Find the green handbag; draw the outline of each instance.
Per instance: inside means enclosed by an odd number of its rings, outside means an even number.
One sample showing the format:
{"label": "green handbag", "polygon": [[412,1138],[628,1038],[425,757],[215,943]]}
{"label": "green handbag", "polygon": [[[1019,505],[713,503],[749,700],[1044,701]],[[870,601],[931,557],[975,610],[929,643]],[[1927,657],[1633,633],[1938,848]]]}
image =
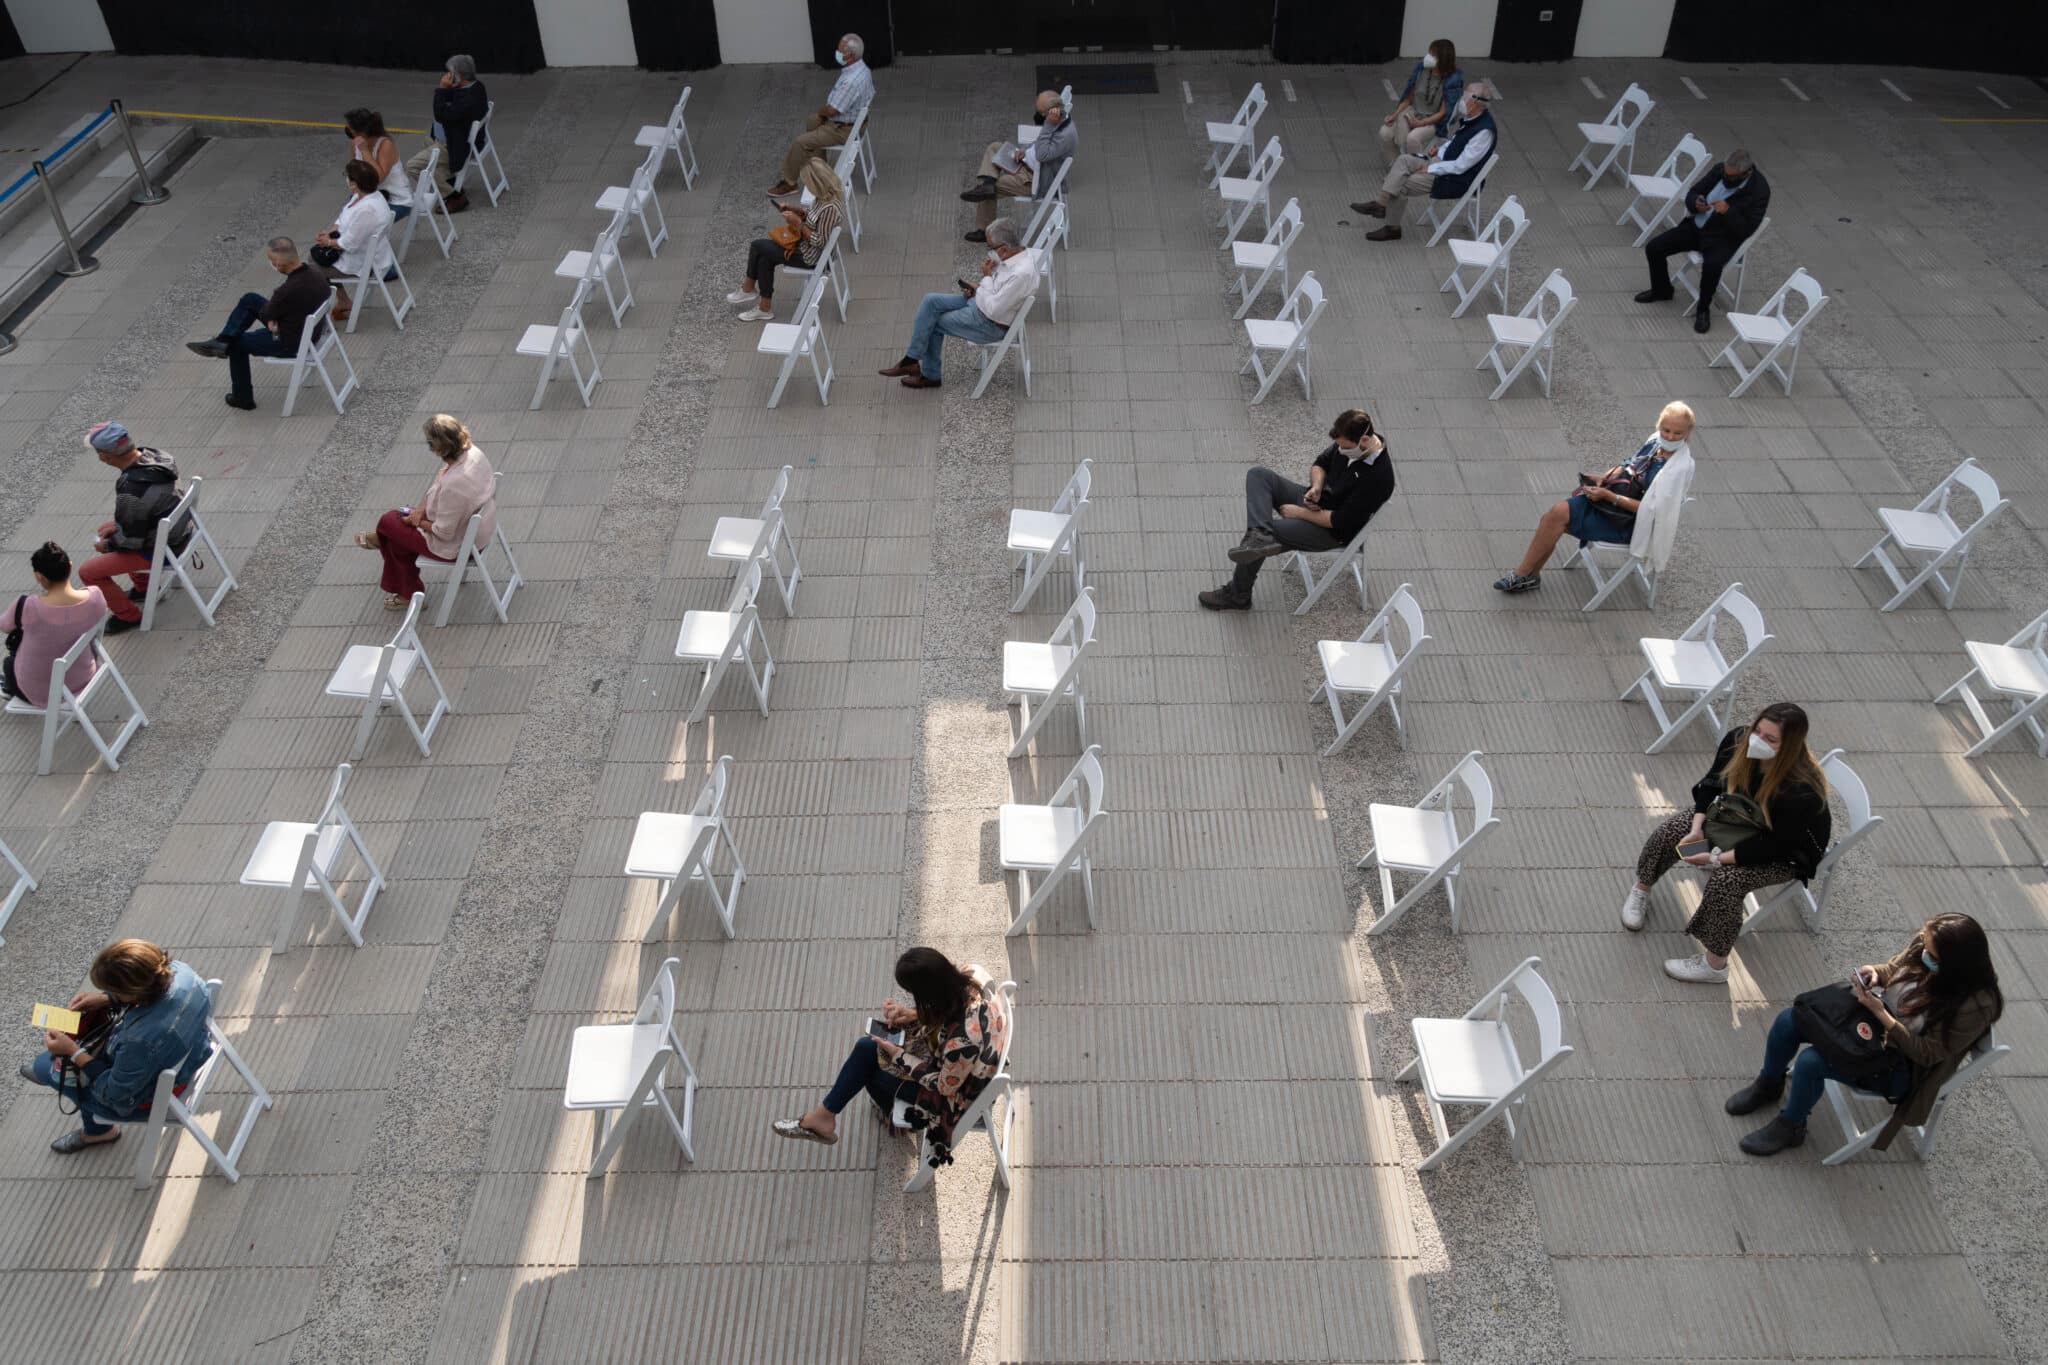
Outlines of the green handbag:
{"label": "green handbag", "polygon": [[1705,815],[1703,835],[1714,849],[1731,850],[1759,832],[1769,828],[1769,822],[1763,808],[1750,796],[1737,792],[1725,792],[1714,797]]}

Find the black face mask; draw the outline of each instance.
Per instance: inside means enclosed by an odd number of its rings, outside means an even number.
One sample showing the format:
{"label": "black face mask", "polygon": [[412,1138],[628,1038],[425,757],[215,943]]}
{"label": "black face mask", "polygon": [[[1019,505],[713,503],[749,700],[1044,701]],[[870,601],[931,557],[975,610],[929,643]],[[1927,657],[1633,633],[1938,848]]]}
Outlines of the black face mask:
{"label": "black face mask", "polygon": [[1746,182],[1748,178],[1747,172],[1741,178],[1730,178],[1726,173],[1724,168],[1722,179],[1731,191],[1740,189]]}
{"label": "black face mask", "polygon": [[1034,114],[1033,121],[1035,125],[1043,126],[1046,122],[1046,115],[1042,112]]}

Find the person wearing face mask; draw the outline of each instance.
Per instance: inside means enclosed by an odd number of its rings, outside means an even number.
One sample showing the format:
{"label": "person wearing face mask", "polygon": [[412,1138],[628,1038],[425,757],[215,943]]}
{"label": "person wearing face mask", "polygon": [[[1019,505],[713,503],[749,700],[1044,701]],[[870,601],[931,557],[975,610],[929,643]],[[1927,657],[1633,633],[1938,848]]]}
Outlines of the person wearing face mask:
{"label": "person wearing face mask", "polygon": [[958,291],[929,293],[922,298],[903,358],[895,365],[878,372],[884,377],[898,378],[907,388],[931,388],[940,386],[943,341],[948,335],[982,345],[998,343],[1036,289],[1040,278],[1038,252],[1021,246],[1019,227],[1011,218],[993,219],[985,233],[990,246],[978,282],[959,281]]}
{"label": "person wearing face mask", "polygon": [[1441,38],[1433,42],[1412,71],[1394,111],[1386,117],[1378,135],[1383,156],[1389,164],[1402,153],[1417,154],[1448,131],[1445,126],[1462,99],[1464,76],[1458,68],[1455,47],[1449,38]]}
{"label": "person wearing face mask", "polygon": [[[2003,1000],[1983,928],[1967,914],[1943,913],[1928,919],[1911,941],[1890,962],[1860,966],[1851,989],[1881,1035],[1891,1065],[1887,1073],[1860,1079],[1855,1088],[1880,1096],[1896,1107],[1872,1146],[1885,1151],[1900,1128],[1926,1123],[1943,1086],[2002,1014]],[[1847,1082],[1815,1048],[1806,1048],[1792,1008],[1780,1011],[1768,1034],[1763,1064],[1757,1079],[1725,1100],[1724,1111],[1734,1116],[1748,1115],[1783,1096],[1782,1108],[1768,1124],[1742,1137],[1738,1146],[1749,1155],[1768,1156],[1805,1143],[1807,1119],[1830,1079]]]}
{"label": "person wearing face mask", "polygon": [[1245,480],[1247,530],[1242,540],[1226,554],[1235,567],[1232,578],[1221,587],[1198,594],[1198,604],[1211,611],[1248,610],[1264,559],[1300,550],[1311,553],[1341,549],[1351,542],[1392,495],[1396,483],[1391,458],[1368,413],[1358,408],[1340,413],[1329,432],[1333,443],[1315,459],[1305,486],[1263,466],[1248,470]]}
{"label": "person wearing face mask", "polygon": [[773,197],[797,193],[798,180],[804,166],[815,157],[824,157],[827,149],[845,144],[861,114],[873,100],[875,88],[871,72],[864,60],[864,41],[856,34],[842,36],[833,55],[841,70],[824,103],[806,117],[806,131],[792,140],[784,156],[778,182],[767,191]]}
{"label": "person wearing face mask", "polygon": [[1692,787],[1692,809],[1672,815],[1652,829],[1639,854],[1636,883],[1620,907],[1623,926],[1634,933],[1644,927],[1652,885],[1680,859],[1708,872],[1702,899],[1684,929],[1701,947],[1699,954],[1665,961],[1664,972],[1678,981],[1713,984],[1727,981],[1728,957],[1742,928],[1744,899],[1751,893],[1794,880],[1809,882],[1832,837],[1826,780],[1807,744],[1809,719],[1801,706],[1780,701],[1763,707],[1750,724],[1730,730],[1721,741],[1709,773]]}
{"label": "person wearing face mask", "polygon": [[1654,432],[1630,460],[1599,475],[1581,474],[1580,488],[1545,511],[1521,563],[1493,583],[1495,590],[1514,595],[1540,587],[1540,572],[1560,539],[1569,534],[1579,540],[1629,545],[1632,554],[1662,570],[1674,546],[1679,513],[1695,471],[1688,441],[1696,423],[1692,409],[1682,402],[1666,404]]}
{"label": "person wearing face mask", "polygon": [[1651,238],[1644,247],[1650,275],[1650,287],[1634,296],[1637,303],[1667,302],[1675,296],[1668,272],[1668,257],[1679,252],[1697,252],[1701,255],[1700,296],[1694,315],[1694,331],[1705,334],[1711,325],[1711,307],[1724,268],[1735,252],[1757,229],[1769,209],[1770,187],[1746,150],[1738,147],[1718,166],[1709,169],[1684,195],[1688,211],[1675,226]]}
{"label": "person wearing face mask", "polygon": [[[1020,150],[1003,140],[989,143],[980,164],[976,184],[961,194],[962,200],[976,204],[977,229],[966,233],[967,242],[986,242],[986,229],[996,216],[998,197],[1037,198],[1050,186],[1062,162],[1074,154],[1078,137],[1057,93],[1045,90],[1037,96],[1035,120],[1041,129],[1032,146]],[[1014,161],[1004,156],[1004,147],[1012,147]]]}
{"label": "person wearing face mask", "polygon": [[1389,220],[1385,226],[1367,234],[1368,241],[1400,240],[1399,212],[1391,207],[1403,196],[1425,196],[1432,199],[1454,201],[1462,197],[1499,144],[1491,106],[1499,97],[1489,80],[1467,81],[1456,109],[1458,120],[1446,139],[1435,139],[1421,151],[1396,157],[1375,199],[1351,203],[1350,208],[1364,216]]}

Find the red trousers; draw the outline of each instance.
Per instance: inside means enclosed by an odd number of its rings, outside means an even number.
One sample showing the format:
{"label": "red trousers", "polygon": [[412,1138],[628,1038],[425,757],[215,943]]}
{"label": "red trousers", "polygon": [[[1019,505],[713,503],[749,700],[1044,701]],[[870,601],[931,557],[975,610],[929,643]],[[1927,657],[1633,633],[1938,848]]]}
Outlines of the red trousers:
{"label": "red trousers", "polygon": [[151,555],[115,551],[96,555],[77,566],[81,587],[100,591],[112,615],[123,620],[140,622],[143,613],[140,605],[131,600],[115,579],[126,574],[135,589],[146,592],[150,579]]}
{"label": "red trousers", "polygon": [[406,597],[424,591],[424,584],[417,567],[417,559],[422,556],[440,563],[453,562],[431,552],[423,532],[405,523],[402,512],[394,509],[383,514],[377,526],[383,560],[383,567],[380,585],[386,593]]}

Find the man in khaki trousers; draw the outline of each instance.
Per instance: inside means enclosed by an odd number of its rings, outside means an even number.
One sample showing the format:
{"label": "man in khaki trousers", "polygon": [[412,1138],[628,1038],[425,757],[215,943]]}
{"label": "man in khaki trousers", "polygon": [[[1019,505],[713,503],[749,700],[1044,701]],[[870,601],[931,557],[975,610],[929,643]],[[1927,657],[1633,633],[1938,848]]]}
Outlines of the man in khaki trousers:
{"label": "man in khaki trousers", "polygon": [[848,34],[840,39],[835,55],[843,69],[823,105],[806,118],[806,131],[791,141],[781,164],[780,179],[768,192],[776,196],[796,193],[802,167],[813,158],[823,156],[828,149],[844,145],[860,115],[873,99],[874,87],[871,72],[863,60],[864,42],[858,35]]}

